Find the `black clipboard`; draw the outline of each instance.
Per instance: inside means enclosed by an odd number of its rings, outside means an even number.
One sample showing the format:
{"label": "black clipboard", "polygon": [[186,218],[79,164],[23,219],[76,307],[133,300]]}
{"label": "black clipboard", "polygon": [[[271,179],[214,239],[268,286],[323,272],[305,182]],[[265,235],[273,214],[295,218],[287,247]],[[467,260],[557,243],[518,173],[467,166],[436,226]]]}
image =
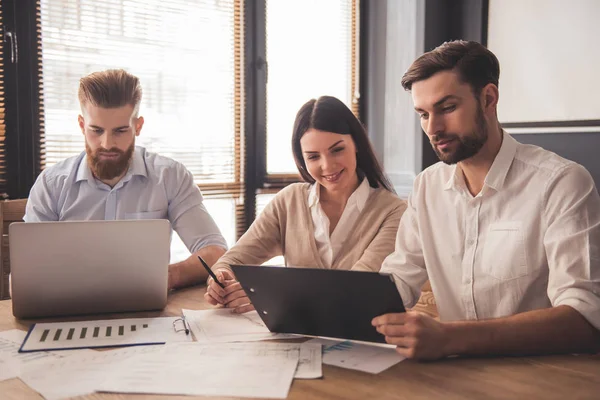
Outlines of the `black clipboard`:
{"label": "black clipboard", "polygon": [[262,319],[271,332],[299,334],[385,343],[385,338],[370,324],[373,318],[382,314],[405,312],[404,306],[391,275],[372,272],[285,267],[274,267],[243,265],[231,265],[232,270]]}

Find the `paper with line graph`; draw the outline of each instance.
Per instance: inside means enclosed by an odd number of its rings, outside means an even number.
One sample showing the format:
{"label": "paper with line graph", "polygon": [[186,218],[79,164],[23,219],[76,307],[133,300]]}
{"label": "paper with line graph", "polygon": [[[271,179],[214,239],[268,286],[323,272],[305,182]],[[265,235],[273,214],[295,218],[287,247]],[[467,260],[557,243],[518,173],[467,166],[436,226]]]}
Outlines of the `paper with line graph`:
{"label": "paper with line graph", "polygon": [[162,317],[158,318],[141,318],[49,323],[39,323],[32,326],[19,351],[23,352],[73,349],[124,346],[192,341],[192,335],[184,332],[182,319],[175,317]]}
{"label": "paper with line graph", "polygon": [[340,341],[321,338],[317,338],[308,341],[305,343],[317,343],[323,345],[323,363],[344,368],[357,370],[374,374],[377,374],[406,359],[397,353],[394,346],[382,344],[367,344],[362,342],[348,341]]}

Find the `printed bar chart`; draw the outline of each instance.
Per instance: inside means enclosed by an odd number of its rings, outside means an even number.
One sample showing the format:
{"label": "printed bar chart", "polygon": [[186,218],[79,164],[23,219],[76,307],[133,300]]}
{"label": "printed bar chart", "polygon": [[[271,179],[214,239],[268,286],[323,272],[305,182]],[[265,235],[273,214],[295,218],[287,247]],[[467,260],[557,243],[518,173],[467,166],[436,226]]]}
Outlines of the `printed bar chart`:
{"label": "printed bar chart", "polygon": [[[64,329],[58,328],[54,332],[50,329],[44,329],[40,338],[40,342],[46,342],[49,336],[55,341],[59,341],[62,333]],[[66,340],[73,340],[75,333],[79,331],[79,339],[86,339],[88,329],[93,327],[84,326],[80,328],[69,328],[67,333]],[[93,329],[93,337],[96,338],[111,337],[113,326],[105,326],[105,336],[100,335],[104,328],[96,326]],[[118,330],[118,336],[125,336],[125,325],[119,325],[116,327]],[[131,332],[137,332],[137,325],[131,325]],[[149,324],[141,324],[142,329],[148,328]]]}
{"label": "printed bar chart", "polygon": [[159,318],[150,318],[86,321],[34,324],[21,347],[20,352],[67,349],[122,346],[148,344],[162,344],[168,342],[192,341],[192,336],[185,333],[181,328],[181,319],[176,317],[163,317]]}

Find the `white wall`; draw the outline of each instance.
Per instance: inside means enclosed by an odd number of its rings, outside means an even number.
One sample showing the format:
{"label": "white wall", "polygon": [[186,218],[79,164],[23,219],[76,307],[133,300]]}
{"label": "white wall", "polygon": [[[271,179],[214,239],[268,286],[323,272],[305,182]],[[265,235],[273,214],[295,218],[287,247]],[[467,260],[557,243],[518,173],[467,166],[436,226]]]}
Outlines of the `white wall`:
{"label": "white wall", "polygon": [[520,122],[594,120],[600,119],[600,26],[600,0],[489,0],[488,47],[498,57],[500,64],[500,99],[498,108],[500,122]]}

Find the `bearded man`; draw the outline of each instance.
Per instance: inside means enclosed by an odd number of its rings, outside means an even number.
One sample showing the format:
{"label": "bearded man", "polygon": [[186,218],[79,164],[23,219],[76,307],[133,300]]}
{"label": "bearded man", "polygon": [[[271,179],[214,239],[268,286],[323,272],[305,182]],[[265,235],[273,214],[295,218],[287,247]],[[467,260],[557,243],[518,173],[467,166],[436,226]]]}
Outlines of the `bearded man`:
{"label": "bearded man", "polygon": [[379,316],[371,322],[402,355],[418,359],[435,359],[455,355],[519,355],[599,351],[600,344],[600,199],[592,177],[582,166],[536,146],[520,144],[502,129],[497,116],[500,66],[494,54],[477,42],[456,41],[446,43],[418,58],[403,76],[402,86],[411,92],[415,110],[420,116],[421,126],[441,161],[425,170],[416,177],[412,193],[398,230],[395,251],[384,262],[380,272],[392,273],[406,307],[412,307],[418,299],[421,286],[429,278],[439,313],[439,321],[417,311]]}
{"label": "bearded man", "polygon": [[210,265],[214,264],[228,247],[215,222],[204,206],[202,195],[191,174],[182,164],[172,159],[149,152],[134,143],[144,124],[144,118],[138,115],[142,94],[141,86],[138,78],[123,70],[108,70],[93,73],[81,79],[78,94],[81,110],[78,120],[80,129],[85,139],[85,151],[47,168],[40,174],[31,190],[26,209],[25,222],[91,220],[148,219],[167,219],[193,254],[186,260],[169,266],[169,289],[205,281],[208,275],[197,256],[201,256]]}

